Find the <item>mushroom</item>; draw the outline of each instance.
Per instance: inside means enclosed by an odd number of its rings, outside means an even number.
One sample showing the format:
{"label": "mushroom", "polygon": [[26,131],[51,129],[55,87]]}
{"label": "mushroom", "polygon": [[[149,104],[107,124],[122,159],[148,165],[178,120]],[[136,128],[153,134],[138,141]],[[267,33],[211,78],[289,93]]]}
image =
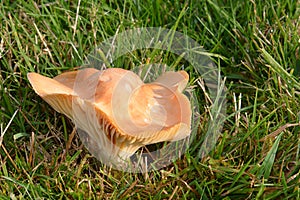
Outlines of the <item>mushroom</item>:
{"label": "mushroom", "polygon": [[139,76],[130,71],[119,68],[109,68],[105,70],[99,70],[92,68],[87,68],[82,70],[62,73],[52,79],[36,73],[28,73],[28,78],[35,92],[40,96],[58,112],[63,113],[74,122],[81,138],[89,151],[97,158],[106,164],[121,165],[142,146],[165,141],[176,141],[185,138],[190,135],[191,117],[191,106],[187,97],[182,93],[188,82],[189,76],[185,71],[171,72],[166,72],[157,78],[154,82],[148,83],[143,83]]}

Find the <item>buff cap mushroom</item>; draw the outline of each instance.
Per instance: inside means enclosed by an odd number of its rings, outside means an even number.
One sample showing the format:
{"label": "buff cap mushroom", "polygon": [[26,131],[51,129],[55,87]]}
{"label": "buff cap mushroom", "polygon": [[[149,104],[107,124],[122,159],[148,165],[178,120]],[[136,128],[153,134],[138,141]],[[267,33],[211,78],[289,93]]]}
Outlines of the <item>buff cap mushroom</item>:
{"label": "buff cap mushroom", "polygon": [[118,165],[123,163],[141,147],[145,145],[166,141],[176,141],[185,138],[190,135],[191,127],[191,106],[188,98],[182,93],[188,82],[189,76],[185,71],[171,72],[166,72],[160,76],[153,82],[149,83],[145,83],[134,73],[130,71],[118,68],[111,68],[104,70],[99,70],[92,68],[88,68],[81,70],[63,73],[51,79],[36,73],[28,73],[28,78],[35,92],[57,111],[64,114],[73,121],[79,131],[81,138],[89,151],[97,158],[106,164]]}

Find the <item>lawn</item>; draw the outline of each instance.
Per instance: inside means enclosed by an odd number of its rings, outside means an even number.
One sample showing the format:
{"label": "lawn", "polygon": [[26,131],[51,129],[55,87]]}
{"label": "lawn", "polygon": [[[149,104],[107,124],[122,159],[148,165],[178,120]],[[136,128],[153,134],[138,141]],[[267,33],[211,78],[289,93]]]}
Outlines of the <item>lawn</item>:
{"label": "lawn", "polygon": [[[86,1],[21,1],[0,1],[0,199],[300,199],[300,67],[300,3],[296,1],[283,0],[259,1],[209,0],[171,1],[151,0],[139,1]],[[190,76],[189,85],[194,87],[199,100],[200,122],[195,137],[186,153],[169,165],[159,170],[146,173],[130,173],[111,169],[95,159],[82,144],[74,129],[74,124],[65,116],[55,111],[34,92],[27,78],[27,72],[36,72],[48,77],[53,77],[66,71],[72,71],[81,66],[89,53],[104,40],[124,31],[141,27],[160,27],[175,30],[191,38],[204,48],[219,69],[226,86],[226,119],[216,145],[207,155],[199,158],[199,148],[207,130],[211,107],[199,84],[198,75],[193,71],[190,63],[167,51],[156,51],[151,49],[132,52],[115,61],[111,66],[130,69],[137,65],[148,63],[164,63],[187,71]]]}

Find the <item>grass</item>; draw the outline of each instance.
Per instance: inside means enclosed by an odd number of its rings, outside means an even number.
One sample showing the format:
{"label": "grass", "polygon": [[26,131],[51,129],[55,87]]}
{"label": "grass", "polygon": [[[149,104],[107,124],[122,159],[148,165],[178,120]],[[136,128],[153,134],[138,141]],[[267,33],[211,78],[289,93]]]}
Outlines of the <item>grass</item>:
{"label": "grass", "polygon": [[[300,115],[299,102],[300,50],[299,46],[300,36],[300,4],[296,1],[281,0],[261,1],[227,1],[215,0],[179,2],[147,1],[77,1],[71,2],[60,0],[49,2],[19,1],[0,1],[0,128],[1,133],[0,160],[0,195],[1,199],[143,199],[247,199],[300,199],[300,130],[299,121]],[[98,162],[82,145],[77,135],[72,139],[73,124],[64,116],[56,112],[37,96],[29,85],[26,74],[33,71],[51,77],[81,65],[86,56],[97,44],[116,33],[135,27],[162,27],[176,30],[185,34],[194,39],[212,54],[215,61],[219,64],[228,89],[227,102],[227,119],[215,148],[201,160],[197,159],[197,141],[193,142],[191,148],[182,158],[165,168],[145,174],[132,174],[112,170]],[[136,52],[114,62],[114,67],[130,68],[138,64],[147,62],[141,58],[147,55],[151,62],[176,63],[176,56],[169,54],[165,55],[158,52]],[[209,117],[208,111],[203,109],[198,136],[200,140],[207,127],[205,123]],[[184,61],[179,61],[190,74],[192,79],[198,78]],[[202,100],[201,107],[208,102]]]}

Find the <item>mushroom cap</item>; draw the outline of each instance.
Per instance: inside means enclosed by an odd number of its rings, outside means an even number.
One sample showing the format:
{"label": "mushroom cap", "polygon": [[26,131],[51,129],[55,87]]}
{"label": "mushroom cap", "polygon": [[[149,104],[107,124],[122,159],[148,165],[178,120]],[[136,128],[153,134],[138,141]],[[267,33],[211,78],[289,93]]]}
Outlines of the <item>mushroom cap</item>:
{"label": "mushroom cap", "polygon": [[144,84],[138,75],[130,71],[118,68],[110,68],[102,71],[92,68],[87,68],[82,70],[62,73],[52,79],[35,73],[28,73],[28,78],[35,92],[40,96],[57,111],[64,114],[72,120],[78,128],[80,135],[88,149],[91,153],[103,162],[116,163],[122,162],[131,156],[139,148],[144,145],[166,141],[174,141],[182,139],[190,135],[191,113],[191,107],[188,98],[182,93],[188,82],[189,76],[185,71],[173,72],[167,72],[163,74],[151,83]]}

